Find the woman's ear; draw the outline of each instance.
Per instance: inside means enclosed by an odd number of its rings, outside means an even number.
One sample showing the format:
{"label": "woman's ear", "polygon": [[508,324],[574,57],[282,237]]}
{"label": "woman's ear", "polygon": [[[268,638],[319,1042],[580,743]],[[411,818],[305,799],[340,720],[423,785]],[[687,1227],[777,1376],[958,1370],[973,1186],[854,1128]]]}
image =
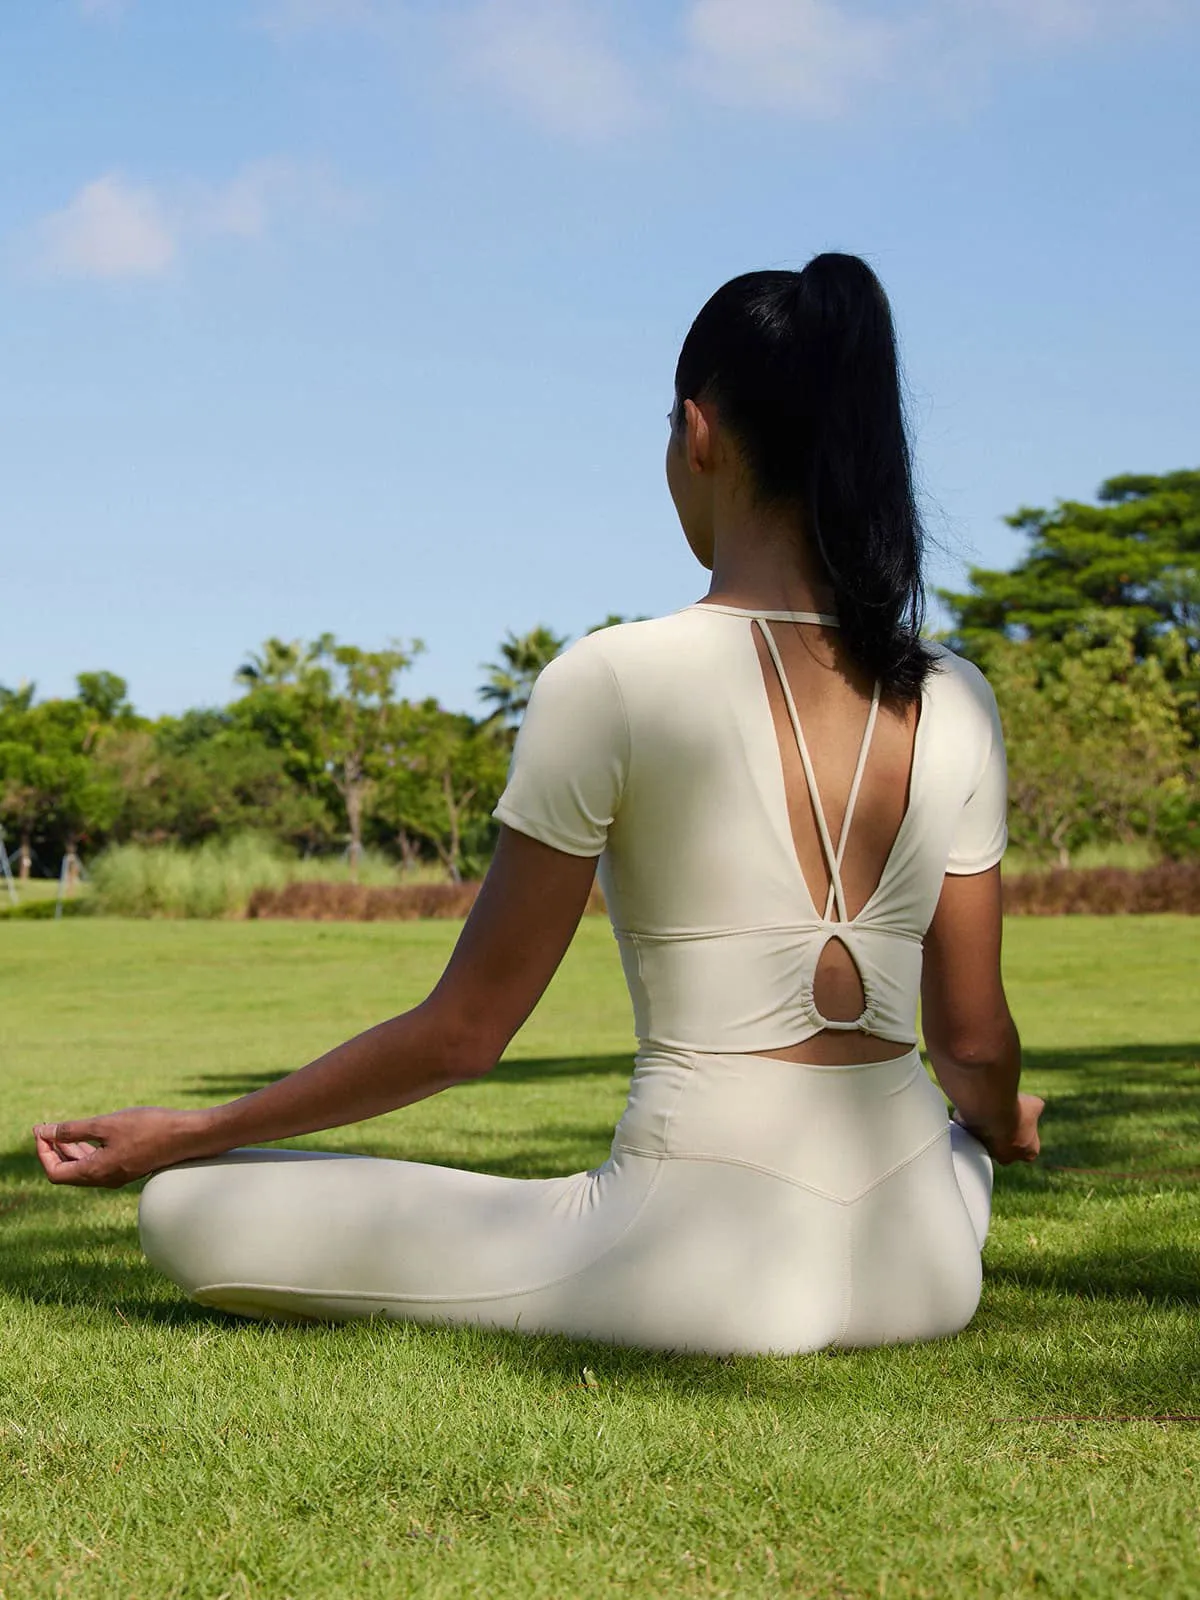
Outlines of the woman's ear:
{"label": "woman's ear", "polygon": [[686,432],[685,447],[689,470],[696,475],[703,474],[712,464],[713,436],[708,417],[696,403],[689,399],[684,401],[685,426]]}

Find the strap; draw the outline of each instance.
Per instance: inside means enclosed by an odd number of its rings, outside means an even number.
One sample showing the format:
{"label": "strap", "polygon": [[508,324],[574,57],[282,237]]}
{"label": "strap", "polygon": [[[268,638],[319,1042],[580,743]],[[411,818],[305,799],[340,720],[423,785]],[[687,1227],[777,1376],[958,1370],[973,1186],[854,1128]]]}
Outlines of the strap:
{"label": "strap", "polygon": [[[837,882],[840,889],[840,870],[844,857],[853,817],[876,723],[881,695],[881,683],[877,678],[875,685],[844,814],[838,842],[836,861],[838,872]],[[830,891],[826,901],[825,918],[829,919],[834,899],[834,885],[831,874]]]}
{"label": "strap", "polygon": [[730,606],[717,603],[699,602],[686,609],[698,609],[758,620],[787,621],[812,624],[827,627],[840,627],[837,615],[807,611],[763,610]]}
{"label": "strap", "polygon": [[835,904],[840,922],[849,923],[840,871],[877,718],[882,685],[876,680],[836,848],[833,844],[821,801],[814,770],[791,689],[774,636],[765,617],[760,614],[753,619],[766,643],[783,693],[798,748],[830,881],[823,920],[829,921]]}

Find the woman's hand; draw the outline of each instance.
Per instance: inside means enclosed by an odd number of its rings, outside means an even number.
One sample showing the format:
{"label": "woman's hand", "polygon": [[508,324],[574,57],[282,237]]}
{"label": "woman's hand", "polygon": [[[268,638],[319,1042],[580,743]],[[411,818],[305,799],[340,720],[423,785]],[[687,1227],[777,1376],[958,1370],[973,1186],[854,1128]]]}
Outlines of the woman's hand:
{"label": "woman's hand", "polygon": [[50,1183],[115,1189],[164,1167],[201,1155],[216,1153],[204,1146],[202,1112],[140,1107],[86,1119],[34,1127],[37,1156]]}
{"label": "woman's hand", "polygon": [[983,1143],[994,1161],[1004,1166],[1018,1161],[1033,1162],[1040,1152],[1039,1119],[1045,1105],[1044,1099],[1035,1095],[1020,1093],[1017,1097],[1016,1115],[1012,1125],[999,1132],[990,1128],[970,1125],[955,1109],[952,1119],[965,1128]]}

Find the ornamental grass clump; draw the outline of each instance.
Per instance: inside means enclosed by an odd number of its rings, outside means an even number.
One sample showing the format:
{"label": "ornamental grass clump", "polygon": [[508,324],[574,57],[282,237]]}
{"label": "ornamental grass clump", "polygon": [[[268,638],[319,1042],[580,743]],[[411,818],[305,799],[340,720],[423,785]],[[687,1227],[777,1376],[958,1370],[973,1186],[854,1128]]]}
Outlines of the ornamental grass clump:
{"label": "ornamental grass clump", "polygon": [[288,863],[274,844],[252,835],[185,850],[172,845],[150,846],[128,843],[107,851],[93,866],[93,906],[98,913],[132,917],[215,918],[243,915],[255,889],[284,886],[288,878]]}

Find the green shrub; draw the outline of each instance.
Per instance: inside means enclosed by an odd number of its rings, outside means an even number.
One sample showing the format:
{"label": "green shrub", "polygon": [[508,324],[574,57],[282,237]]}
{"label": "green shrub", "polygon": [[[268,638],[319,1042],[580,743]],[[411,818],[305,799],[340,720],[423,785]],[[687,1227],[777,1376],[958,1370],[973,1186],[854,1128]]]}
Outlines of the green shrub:
{"label": "green shrub", "polygon": [[1156,834],[1164,854],[1173,860],[1192,860],[1200,858],[1200,797],[1193,786],[1184,791],[1173,795],[1160,811],[1157,821]]}

